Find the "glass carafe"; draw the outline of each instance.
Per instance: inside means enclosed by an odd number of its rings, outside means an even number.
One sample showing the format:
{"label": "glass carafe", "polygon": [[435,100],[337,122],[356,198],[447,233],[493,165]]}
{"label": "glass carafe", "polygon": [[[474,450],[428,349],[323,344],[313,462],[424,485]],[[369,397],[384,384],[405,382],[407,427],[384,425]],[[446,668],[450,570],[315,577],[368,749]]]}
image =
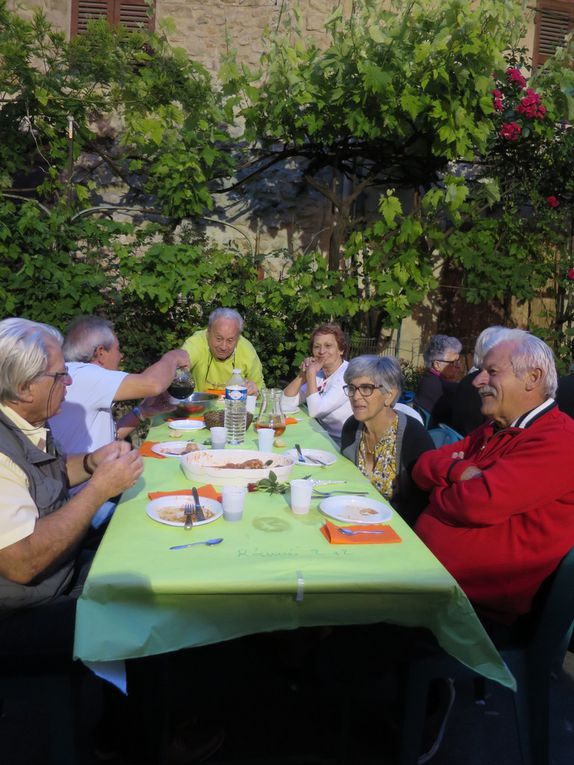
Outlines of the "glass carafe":
{"label": "glass carafe", "polygon": [[192,377],[188,369],[181,367],[176,370],[175,377],[167,389],[168,394],[174,399],[181,401],[185,400],[193,393],[195,385]]}
{"label": "glass carafe", "polygon": [[284,413],[281,406],[282,389],[264,389],[262,392],[262,397],[261,406],[255,424],[255,429],[266,428],[272,428],[275,432],[276,437],[281,435],[285,430],[286,425]]}

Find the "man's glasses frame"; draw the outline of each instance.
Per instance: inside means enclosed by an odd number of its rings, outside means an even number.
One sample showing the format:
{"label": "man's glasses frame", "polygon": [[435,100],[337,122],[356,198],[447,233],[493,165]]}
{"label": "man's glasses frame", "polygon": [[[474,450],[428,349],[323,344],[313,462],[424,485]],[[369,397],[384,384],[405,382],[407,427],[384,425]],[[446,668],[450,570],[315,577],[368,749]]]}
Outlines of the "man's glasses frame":
{"label": "man's glasses frame", "polygon": [[53,378],[57,382],[62,378],[70,376],[69,369],[66,364],[65,368],[64,366],[65,371],[61,372],[53,372],[51,373],[45,372],[38,376],[45,376]]}
{"label": "man's glasses frame", "polygon": [[357,386],[350,384],[342,386],[344,394],[348,397],[354,397],[358,390],[359,394],[366,398],[371,397],[376,389],[383,389],[383,385],[363,384]]}

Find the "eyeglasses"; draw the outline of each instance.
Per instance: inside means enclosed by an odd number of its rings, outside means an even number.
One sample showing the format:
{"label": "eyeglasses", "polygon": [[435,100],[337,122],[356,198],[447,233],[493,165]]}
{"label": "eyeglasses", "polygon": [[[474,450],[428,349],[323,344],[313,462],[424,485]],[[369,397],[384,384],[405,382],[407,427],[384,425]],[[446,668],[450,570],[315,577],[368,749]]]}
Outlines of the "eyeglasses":
{"label": "eyeglasses", "polygon": [[69,377],[69,370],[66,365],[63,372],[43,373],[38,376],[45,376],[53,378],[56,382],[66,377]]}
{"label": "eyeglasses", "polygon": [[459,358],[452,360],[440,359],[436,359],[433,361],[441,362],[450,365],[460,365],[460,358]]}
{"label": "eyeglasses", "polygon": [[342,388],[345,395],[349,397],[354,397],[358,390],[359,394],[365,398],[372,396],[374,390],[378,389],[382,389],[383,386],[379,385],[367,384],[363,384],[356,386],[351,384],[349,385],[344,385]]}

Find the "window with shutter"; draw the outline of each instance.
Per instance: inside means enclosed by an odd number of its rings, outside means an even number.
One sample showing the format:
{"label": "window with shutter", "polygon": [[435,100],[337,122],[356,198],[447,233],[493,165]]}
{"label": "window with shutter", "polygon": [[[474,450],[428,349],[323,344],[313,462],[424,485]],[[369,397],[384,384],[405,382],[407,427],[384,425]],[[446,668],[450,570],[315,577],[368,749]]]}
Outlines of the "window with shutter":
{"label": "window with shutter", "polygon": [[555,52],[556,48],[562,46],[566,35],[574,29],[574,0],[538,0],[535,19],[535,36],[533,56],[533,66],[539,66],[550,56]]}
{"label": "window with shutter", "polygon": [[143,26],[153,30],[154,26],[154,17],[149,15],[149,4],[142,0],[72,0],[72,15],[71,32],[72,36],[85,32],[89,21],[93,19],[107,19],[108,24],[113,25],[121,24],[127,28],[133,30]]}

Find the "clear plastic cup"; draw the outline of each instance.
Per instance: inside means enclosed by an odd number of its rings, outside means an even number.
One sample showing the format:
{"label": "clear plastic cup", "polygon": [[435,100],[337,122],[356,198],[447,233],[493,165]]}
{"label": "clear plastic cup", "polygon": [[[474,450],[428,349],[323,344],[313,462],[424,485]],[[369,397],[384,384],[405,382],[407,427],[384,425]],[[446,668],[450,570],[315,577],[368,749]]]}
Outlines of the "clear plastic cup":
{"label": "clear plastic cup", "polygon": [[273,442],[275,437],[275,433],[274,429],[270,428],[262,428],[257,430],[258,437],[259,451],[266,452],[271,452],[273,447]]}
{"label": "clear plastic cup", "polygon": [[312,480],[302,479],[295,479],[290,481],[291,509],[294,514],[303,515],[309,513],[313,484]]}
{"label": "clear plastic cup", "polygon": [[226,444],[227,436],[227,429],[224,427],[212,427],[210,431],[211,435],[211,441],[213,449],[224,449]]}
{"label": "clear plastic cup", "polygon": [[227,485],[222,488],[222,496],[223,516],[226,521],[236,522],[241,520],[243,516],[244,505],[246,492],[246,487],[234,485]]}

